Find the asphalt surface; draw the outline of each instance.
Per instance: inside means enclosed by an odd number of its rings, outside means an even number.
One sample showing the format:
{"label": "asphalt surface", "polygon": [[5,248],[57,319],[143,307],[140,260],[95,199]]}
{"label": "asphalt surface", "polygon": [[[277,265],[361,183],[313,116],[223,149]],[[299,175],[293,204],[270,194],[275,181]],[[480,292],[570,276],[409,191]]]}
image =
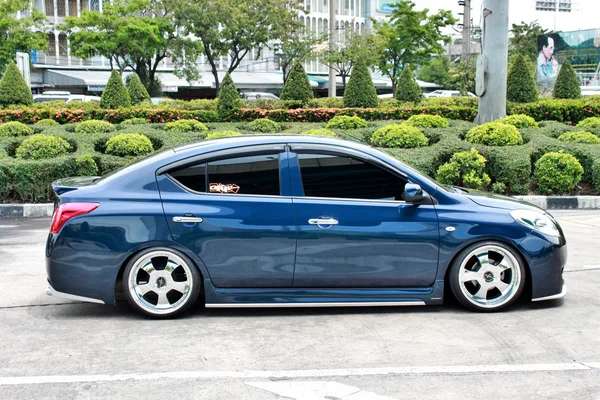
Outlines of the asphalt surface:
{"label": "asphalt surface", "polygon": [[506,312],[491,314],[469,313],[453,303],[437,307],[322,309],[206,310],[199,305],[178,320],[155,321],[136,315],[125,302],[113,307],[62,300],[45,295],[44,246],[50,219],[0,219],[0,399],[165,399],[366,399],[373,400],[437,398],[442,399],[472,399],[489,398],[600,399],[600,211],[553,211],[566,233],[569,249],[566,277],[569,292],[564,300],[541,303],[523,303]]}

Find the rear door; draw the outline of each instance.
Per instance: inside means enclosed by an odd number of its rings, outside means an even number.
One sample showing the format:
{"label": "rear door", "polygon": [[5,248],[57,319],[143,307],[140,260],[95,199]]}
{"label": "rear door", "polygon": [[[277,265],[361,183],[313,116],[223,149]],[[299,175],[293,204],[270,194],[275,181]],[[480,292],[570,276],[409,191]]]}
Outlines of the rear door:
{"label": "rear door", "polygon": [[166,217],[174,240],[198,254],[208,269],[213,284],[218,287],[290,287],[292,283],[296,242],[295,224],[290,193],[287,153],[282,148],[272,147],[268,150],[256,150],[213,158],[201,159],[190,165],[184,165],[157,176]]}

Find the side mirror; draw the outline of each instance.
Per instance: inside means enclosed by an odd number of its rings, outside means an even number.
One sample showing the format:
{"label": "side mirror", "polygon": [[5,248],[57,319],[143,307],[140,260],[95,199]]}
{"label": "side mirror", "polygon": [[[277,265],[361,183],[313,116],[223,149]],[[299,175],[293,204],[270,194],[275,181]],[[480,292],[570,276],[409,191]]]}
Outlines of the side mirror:
{"label": "side mirror", "polygon": [[409,203],[413,203],[417,204],[422,202],[425,198],[422,188],[418,184],[406,183],[404,190],[404,198],[405,202]]}

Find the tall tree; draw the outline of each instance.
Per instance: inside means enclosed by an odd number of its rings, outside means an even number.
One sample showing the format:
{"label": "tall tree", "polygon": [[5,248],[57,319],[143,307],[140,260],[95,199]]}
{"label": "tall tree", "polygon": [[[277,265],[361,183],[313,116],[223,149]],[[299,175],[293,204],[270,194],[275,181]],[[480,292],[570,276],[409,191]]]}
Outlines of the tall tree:
{"label": "tall tree", "polygon": [[425,64],[421,67],[418,73],[418,79],[427,82],[435,83],[442,86],[444,88],[448,88],[452,77],[450,73],[450,61],[446,55],[441,55],[443,56],[436,57]]}
{"label": "tall tree", "polygon": [[[33,50],[42,50],[47,46],[46,37],[42,32],[45,19],[43,15],[35,8],[30,8],[31,4],[31,0],[2,0],[0,3],[0,73],[2,73],[9,62],[15,59],[17,51],[26,52]],[[17,15],[19,11],[31,9],[31,12],[18,18]]]}
{"label": "tall tree", "polygon": [[537,42],[538,36],[548,33],[548,31],[540,26],[537,21],[529,23],[521,22],[521,24],[512,24],[511,35],[509,42],[509,57],[516,55],[521,55],[525,57],[527,62],[535,63],[538,56],[538,46]]}
{"label": "tall tree", "polygon": [[382,44],[383,51],[379,51],[377,63],[379,70],[391,79],[394,95],[396,91],[396,81],[405,64],[412,64],[417,65],[430,58],[432,54],[441,54],[445,51],[442,43],[447,43],[451,40],[450,36],[443,35],[441,29],[457,23],[450,10],[441,10],[437,13],[429,15],[429,9],[424,9],[420,11],[415,10],[415,3],[411,1],[402,1],[393,5],[393,10],[390,17],[381,21],[373,20],[374,30]]}
{"label": "tall tree", "polygon": [[273,47],[276,58],[279,66],[283,72],[283,83],[285,83],[295,61],[305,62],[313,60],[317,55],[315,48],[327,40],[327,34],[319,36],[309,31],[303,26],[298,26],[295,30],[291,30],[287,33],[283,33],[278,39],[277,43]]}

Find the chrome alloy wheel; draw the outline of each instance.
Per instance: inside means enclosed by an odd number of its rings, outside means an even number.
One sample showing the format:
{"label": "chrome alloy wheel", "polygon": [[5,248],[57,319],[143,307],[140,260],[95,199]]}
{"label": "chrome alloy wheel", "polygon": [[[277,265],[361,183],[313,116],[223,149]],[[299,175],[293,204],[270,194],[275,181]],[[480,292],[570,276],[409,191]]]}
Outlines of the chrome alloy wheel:
{"label": "chrome alloy wheel", "polygon": [[519,262],[511,252],[500,246],[491,244],[475,248],[465,256],[459,268],[458,281],[461,292],[467,301],[480,308],[492,309],[498,308],[511,301],[518,294],[523,278]]}
{"label": "chrome alloy wheel", "polygon": [[179,256],[172,252],[164,250],[157,250],[145,254],[137,260],[129,271],[128,282],[128,288],[131,299],[142,309],[152,315],[165,315],[174,313],[185,305],[189,297],[193,292],[193,281],[191,267]]}

